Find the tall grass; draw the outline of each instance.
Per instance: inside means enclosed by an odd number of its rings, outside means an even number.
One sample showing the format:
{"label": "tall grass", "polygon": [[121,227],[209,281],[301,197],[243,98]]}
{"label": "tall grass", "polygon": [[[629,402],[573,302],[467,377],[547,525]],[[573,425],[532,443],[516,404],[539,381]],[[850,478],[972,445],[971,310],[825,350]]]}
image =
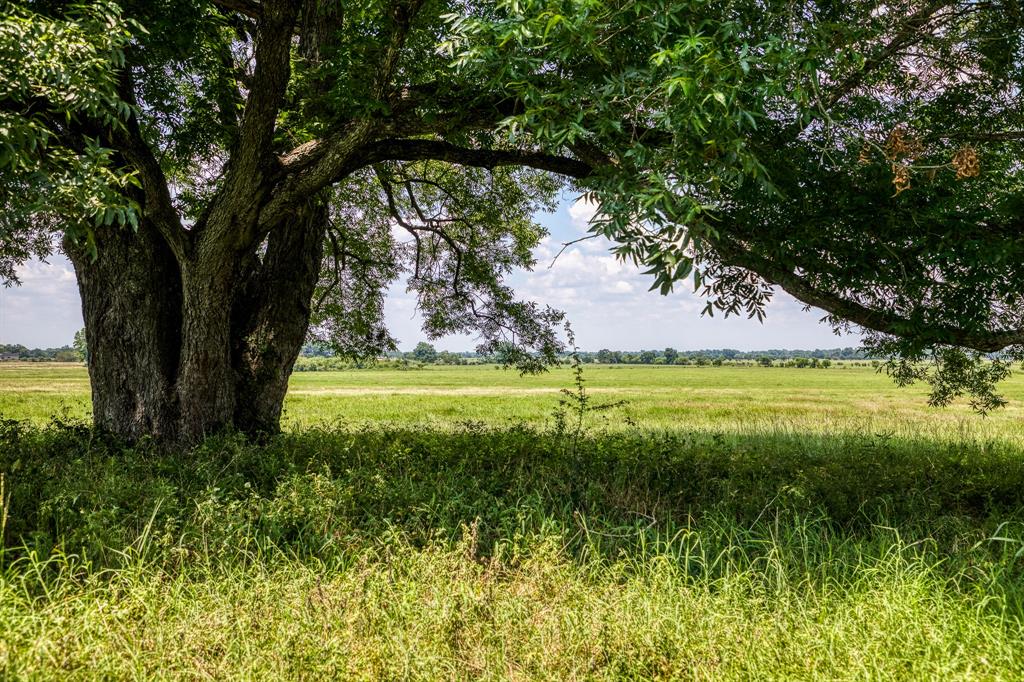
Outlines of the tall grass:
{"label": "tall grass", "polygon": [[214,438],[190,453],[170,455],[149,447],[123,448],[74,423],[39,428],[6,421],[0,429],[0,466],[7,490],[7,534],[0,575],[0,677],[15,679],[293,678],[398,679],[1018,679],[1024,676],[1024,454],[1003,440],[925,439],[871,433],[828,436],[767,429],[744,432],[612,430],[583,432],[473,425],[439,431],[385,426],[298,430],[258,447],[233,437]]}

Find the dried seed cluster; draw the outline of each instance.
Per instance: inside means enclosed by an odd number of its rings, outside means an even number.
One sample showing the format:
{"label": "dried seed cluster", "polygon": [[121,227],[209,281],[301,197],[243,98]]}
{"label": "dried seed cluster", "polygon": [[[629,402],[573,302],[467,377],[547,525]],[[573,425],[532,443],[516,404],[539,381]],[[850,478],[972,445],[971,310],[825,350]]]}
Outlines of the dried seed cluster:
{"label": "dried seed cluster", "polygon": [[911,187],[911,171],[908,165],[897,163],[892,163],[893,177],[893,183],[895,187],[897,195]]}
{"label": "dried seed cluster", "polygon": [[861,147],[858,158],[859,165],[868,165],[871,161],[871,151],[868,144],[866,143]]}
{"label": "dried seed cluster", "polygon": [[[915,169],[914,160],[925,152],[923,143],[903,126],[898,126],[889,133],[881,149],[892,170],[892,182],[895,188],[895,196],[912,187],[912,176]],[[965,145],[956,152],[947,166],[930,166],[924,169],[930,178],[934,178],[937,170],[943,167],[951,168],[955,171],[958,181],[980,175],[980,161],[976,150],[971,145]],[[858,153],[858,162],[861,166],[872,163],[872,145],[865,141]]]}
{"label": "dried seed cluster", "polygon": [[958,150],[951,162],[952,167],[956,170],[956,175],[957,179],[962,179],[979,176],[980,170],[980,162],[976,150],[969,145],[966,145]]}
{"label": "dried seed cluster", "polygon": [[902,158],[913,159],[922,153],[924,149],[921,141],[911,134],[901,126],[892,130],[887,138],[884,146],[884,150],[887,160],[894,162]]}

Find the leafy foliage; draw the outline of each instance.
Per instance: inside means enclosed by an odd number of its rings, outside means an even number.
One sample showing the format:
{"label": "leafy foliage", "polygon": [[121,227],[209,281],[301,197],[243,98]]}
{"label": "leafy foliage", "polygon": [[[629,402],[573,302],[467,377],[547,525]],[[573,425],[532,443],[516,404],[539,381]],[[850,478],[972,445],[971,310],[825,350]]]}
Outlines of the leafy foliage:
{"label": "leafy foliage", "polygon": [[[123,19],[118,4],[107,2],[72,6],[62,18],[49,18],[9,2],[0,3],[0,208],[0,278],[6,283],[16,281],[14,266],[29,256],[48,252],[48,232],[56,216],[70,240],[83,242],[94,250],[93,230],[118,225],[137,225],[137,205],[123,194],[135,181],[132,173],[111,168],[112,149],[102,146],[97,132],[84,122],[118,127],[130,114],[129,106],[118,95],[117,70],[125,66],[125,49],[136,23]],[[61,144],[61,138],[73,138],[73,144]]]}

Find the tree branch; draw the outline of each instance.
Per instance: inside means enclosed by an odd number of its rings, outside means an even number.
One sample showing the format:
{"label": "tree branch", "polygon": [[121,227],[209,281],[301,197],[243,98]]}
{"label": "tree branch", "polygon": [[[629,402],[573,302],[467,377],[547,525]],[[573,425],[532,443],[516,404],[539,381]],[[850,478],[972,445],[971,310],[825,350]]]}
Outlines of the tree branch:
{"label": "tree branch", "polygon": [[900,28],[891,40],[874,55],[868,58],[860,69],[842,80],[828,95],[822,102],[822,109],[826,111],[863,83],[866,77],[883,65],[892,57],[900,51],[923,40],[929,34],[923,30],[938,11],[955,3],[955,0],[933,0],[904,20]]}
{"label": "tree branch", "polygon": [[138,171],[142,191],[141,206],[145,218],[155,226],[179,262],[183,262],[190,248],[190,237],[183,225],[172,200],[167,179],[158,161],[143,136],[135,111],[138,107],[134,84],[130,71],[125,69],[119,73],[117,89],[119,98],[131,106],[133,112],[122,125],[105,126],[95,121],[81,120],[75,125],[82,132],[103,139],[110,147],[117,150],[125,163]]}
{"label": "tree branch", "polygon": [[291,2],[276,2],[266,7],[275,11],[266,13],[259,26],[255,49],[255,64],[252,87],[249,91],[243,112],[239,135],[238,158],[232,158],[237,176],[245,176],[253,172],[260,158],[269,146],[279,106],[290,76],[290,48],[292,32],[296,11]]}
{"label": "tree branch", "polygon": [[361,169],[384,161],[411,161],[432,160],[468,166],[492,169],[503,166],[524,166],[581,179],[588,177],[593,173],[593,166],[571,157],[521,150],[478,149],[458,146],[444,141],[424,139],[388,139],[371,142],[365,141],[373,131],[366,125],[356,123],[344,134],[339,134],[334,138],[315,141],[301,146],[280,160],[283,169],[290,174],[261,212],[259,224],[261,229],[269,229],[288,208],[304,197],[309,196]]}
{"label": "tree branch", "polygon": [[590,234],[571,240],[567,242],[563,242],[560,249],[552,259],[547,269],[552,269],[562,254],[570,247],[576,244],[596,238],[602,235],[594,233],[595,234]]}
{"label": "tree branch", "polygon": [[148,145],[143,141],[137,122],[133,117],[126,125],[125,129],[116,133],[114,140],[125,159],[137,169],[140,175],[143,192],[143,204],[142,209],[145,215],[158,229],[179,262],[185,262],[191,248],[190,236],[183,226],[170,194],[166,177]]}
{"label": "tree branch", "polygon": [[1024,141],[1024,130],[1011,130],[1007,131],[996,131],[990,132],[970,131],[952,132],[944,133],[934,136],[938,139],[957,140],[962,140],[980,142],[1003,142]]}
{"label": "tree branch", "polygon": [[752,271],[808,305],[820,308],[838,317],[868,329],[891,335],[916,338],[927,343],[950,344],[974,349],[983,352],[996,352],[1009,346],[1024,343],[1024,329],[981,331],[968,330],[944,324],[926,324],[892,313],[868,308],[859,303],[819,289],[789,269],[744,249],[721,238],[708,240],[725,263]]}
{"label": "tree branch", "polygon": [[462,147],[438,140],[402,139],[381,140],[371,146],[367,155],[367,164],[388,160],[403,161],[433,160],[480,168],[492,169],[503,166],[523,166],[551,172],[579,179],[587,178],[593,174],[593,166],[575,158],[525,150],[506,150]]}
{"label": "tree branch", "polygon": [[211,0],[213,4],[225,10],[238,12],[244,15],[257,20],[261,19],[263,15],[263,8],[262,3],[252,0]]}
{"label": "tree branch", "polygon": [[[229,163],[222,192],[210,215],[209,223],[218,223],[218,232],[236,228],[239,223],[244,227],[245,221],[236,221],[237,215],[246,213],[236,209],[240,206],[248,206],[253,210],[266,174],[270,169],[268,161],[275,160],[271,153],[271,145],[278,111],[290,77],[290,48],[297,8],[296,4],[286,0],[268,1],[262,4],[262,14],[256,40],[254,73],[239,127],[238,140]],[[218,222],[218,209],[222,205],[228,218]],[[252,235],[239,235],[239,243],[246,243]]]}
{"label": "tree branch", "polygon": [[404,47],[414,19],[425,0],[394,0],[389,8],[389,12],[394,28],[384,49],[383,54],[375,69],[373,95],[379,100],[384,101],[388,86],[397,66],[402,48]]}

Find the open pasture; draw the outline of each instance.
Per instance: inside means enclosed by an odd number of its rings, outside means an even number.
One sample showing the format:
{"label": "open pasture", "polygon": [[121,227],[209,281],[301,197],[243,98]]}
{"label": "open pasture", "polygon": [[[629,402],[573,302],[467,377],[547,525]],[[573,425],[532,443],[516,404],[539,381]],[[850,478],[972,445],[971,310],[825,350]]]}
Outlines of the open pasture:
{"label": "open pasture", "polygon": [[[868,432],[955,438],[1020,440],[1024,435],[1024,375],[1013,376],[1001,386],[1010,406],[981,418],[964,402],[945,408],[928,407],[926,387],[900,388],[876,368],[839,365],[826,369],[735,367],[585,366],[586,388],[595,405],[624,402],[620,407],[591,415],[589,426],[617,429],[638,427],[659,429],[746,432],[758,430],[827,434]],[[564,367],[530,377],[486,365],[457,367],[433,366],[410,370],[376,369],[293,373],[285,406],[285,426],[292,428],[326,425],[380,423],[448,428],[467,422],[480,422],[495,426],[550,424],[563,389],[573,389],[571,368]],[[89,415],[88,377],[84,367],[59,363],[0,363],[0,415],[45,424],[55,413],[82,419]]]}

